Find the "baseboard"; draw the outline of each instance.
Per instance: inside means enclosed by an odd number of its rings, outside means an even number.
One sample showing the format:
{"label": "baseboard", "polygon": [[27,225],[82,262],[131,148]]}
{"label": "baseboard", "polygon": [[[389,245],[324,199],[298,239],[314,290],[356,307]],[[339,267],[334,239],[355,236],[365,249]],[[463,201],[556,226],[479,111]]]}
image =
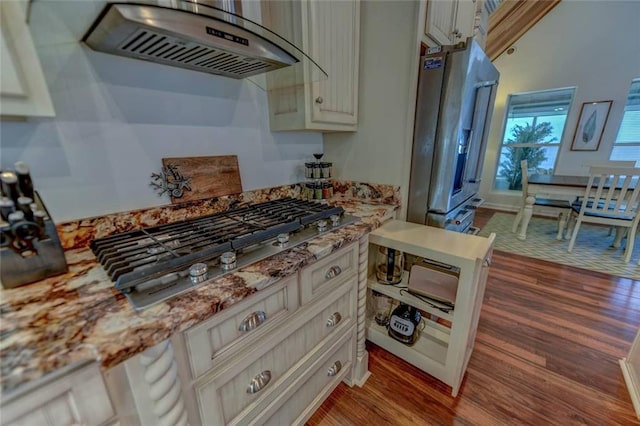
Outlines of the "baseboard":
{"label": "baseboard", "polygon": [[510,212],[516,212],[520,209],[519,208],[518,206],[499,204],[495,203],[492,203],[484,202],[480,208],[484,208],[494,210]]}
{"label": "baseboard", "polygon": [[[512,213],[516,213],[520,210],[518,206],[507,205],[492,203],[485,203],[479,208],[483,208],[503,212]],[[540,217],[553,218],[558,218],[558,210],[545,210],[545,208],[536,206],[534,212],[534,216]]]}

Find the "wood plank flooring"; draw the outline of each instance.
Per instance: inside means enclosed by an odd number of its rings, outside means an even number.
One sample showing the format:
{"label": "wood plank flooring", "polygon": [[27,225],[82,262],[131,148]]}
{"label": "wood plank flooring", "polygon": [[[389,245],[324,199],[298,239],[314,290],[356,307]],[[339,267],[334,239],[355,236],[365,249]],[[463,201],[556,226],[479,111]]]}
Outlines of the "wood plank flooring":
{"label": "wood plank flooring", "polygon": [[[364,387],[350,388],[342,383],[308,421],[308,425],[580,425],[639,425],[617,361],[626,355],[640,323],[640,282],[496,251],[490,272],[474,350],[460,393],[455,399],[450,396],[451,388],[368,341],[370,376]],[[492,216],[492,211],[482,210],[477,221],[481,224]]]}

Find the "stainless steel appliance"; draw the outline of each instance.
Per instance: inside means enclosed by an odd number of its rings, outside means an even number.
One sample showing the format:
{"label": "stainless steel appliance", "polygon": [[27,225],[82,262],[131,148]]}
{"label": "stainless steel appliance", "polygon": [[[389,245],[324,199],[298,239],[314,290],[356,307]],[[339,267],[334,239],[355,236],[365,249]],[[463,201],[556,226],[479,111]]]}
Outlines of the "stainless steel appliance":
{"label": "stainless steel appliance", "polygon": [[389,336],[407,345],[413,345],[416,341],[420,334],[420,330],[418,328],[422,318],[421,314],[415,307],[402,303],[392,312],[389,320],[388,331]]}
{"label": "stainless steel appliance", "polygon": [[[305,82],[326,79],[327,75],[309,56],[285,38],[242,15],[241,2],[216,0],[142,0],[137,2],[126,0],[118,2],[108,2],[83,37],[83,41],[94,50],[238,79],[273,71],[277,77],[270,80],[270,88],[288,86]],[[287,68],[286,72],[277,72],[282,68]]]}
{"label": "stainless steel appliance", "polygon": [[357,217],[345,215],[343,208],[297,199],[285,198],[239,208],[190,220],[132,231],[94,240],[91,245],[92,250],[118,289],[127,296],[136,309],[141,309],[170,298],[220,276],[297,246],[316,237],[320,234],[337,229],[355,222]]}
{"label": "stainless steel appliance", "polygon": [[415,121],[408,204],[408,221],[468,233],[472,226],[475,208],[482,202],[477,196],[479,188],[490,123],[499,77],[499,73],[477,43],[470,37],[464,46],[448,46],[429,49],[428,54],[421,58]]}

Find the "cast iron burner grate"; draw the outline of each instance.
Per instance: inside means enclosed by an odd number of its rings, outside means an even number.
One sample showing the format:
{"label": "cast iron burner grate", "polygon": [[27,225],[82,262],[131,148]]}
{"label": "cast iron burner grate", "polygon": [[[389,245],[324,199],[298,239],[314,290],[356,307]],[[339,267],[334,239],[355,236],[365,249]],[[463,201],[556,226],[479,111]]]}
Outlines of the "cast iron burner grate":
{"label": "cast iron burner grate", "polygon": [[140,309],[167,299],[206,281],[296,246],[315,237],[320,233],[339,228],[354,222],[358,219],[345,215],[343,208],[291,198],[285,198],[234,209],[194,219],[132,231],[94,240],[91,244],[93,252],[117,288],[127,295],[136,308]]}

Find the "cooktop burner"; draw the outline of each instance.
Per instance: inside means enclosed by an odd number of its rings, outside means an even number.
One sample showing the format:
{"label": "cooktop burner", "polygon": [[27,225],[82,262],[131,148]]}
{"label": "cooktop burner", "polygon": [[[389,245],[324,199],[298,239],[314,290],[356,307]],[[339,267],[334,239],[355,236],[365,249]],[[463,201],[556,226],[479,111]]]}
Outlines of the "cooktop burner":
{"label": "cooktop burner", "polygon": [[136,309],[142,309],[165,300],[220,276],[292,248],[321,234],[353,223],[359,219],[345,214],[342,208],[319,203],[289,198],[284,198],[183,221],[132,231],[94,240],[91,244],[92,250],[118,289],[125,293]]}

